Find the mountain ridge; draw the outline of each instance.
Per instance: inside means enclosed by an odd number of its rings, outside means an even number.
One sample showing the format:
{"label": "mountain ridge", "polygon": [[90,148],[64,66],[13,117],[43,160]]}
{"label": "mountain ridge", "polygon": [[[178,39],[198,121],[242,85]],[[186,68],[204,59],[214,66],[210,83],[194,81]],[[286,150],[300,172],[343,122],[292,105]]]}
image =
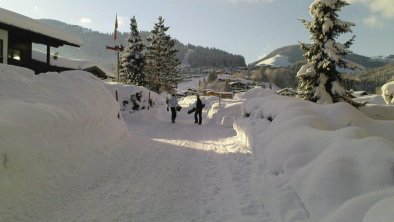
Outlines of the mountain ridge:
{"label": "mountain ridge", "polygon": [[[110,51],[106,49],[106,46],[114,46],[113,33],[104,33],[85,28],[78,25],[68,24],[61,21],[49,19],[40,19],[38,20],[50,26],[66,32],[80,38],[84,42],[81,48],[70,47],[66,46],[56,49],[55,52],[58,52],[61,56],[88,60],[102,65],[108,68],[115,67],[116,53]],[[233,67],[246,66],[244,57],[240,55],[235,55],[219,49],[192,45],[193,44],[184,44],[174,38],[175,43],[175,49],[178,49],[177,57],[180,61],[184,61],[186,65],[182,66],[199,67],[207,66],[218,67]],[[129,36],[129,32],[118,32],[118,44],[126,45],[126,41]],[[150,32],[146,31],[140,31],[140,35],[144,41]],[[40,45],[35,47],[40,49]],[[188,56],[185,61],[184,56]]]}
{"label": "mountain ridge", "polygon": [[[303,52],[299,45],[289,45],[273,50],[273,51],[263,58],[249,64],[247,65],[250,66],[254,66],[263,61],[269,59],[278,55],[283,56],[287,56],[290,63],[293,64],[301,61],[305,61],[305,58],[303,56]],[[357,54],[352,53],[344,57],[346,59],[361,65],[364,67],[369,68],[375,68],[380,67],[386,64],[386,63],[379,61],[374,60],[370,57],[364,56]]]}

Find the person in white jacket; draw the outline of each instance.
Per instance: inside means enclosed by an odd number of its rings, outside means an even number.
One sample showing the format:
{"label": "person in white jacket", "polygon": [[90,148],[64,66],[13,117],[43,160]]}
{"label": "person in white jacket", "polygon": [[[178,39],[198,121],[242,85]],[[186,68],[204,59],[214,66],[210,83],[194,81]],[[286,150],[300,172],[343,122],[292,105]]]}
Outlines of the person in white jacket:
{"label": "person in white jacket", "polygon": [[168,103],[168,106],[167,111],[169,107],[171,110],[171,117],[172,123],[175,123],[176,115],[176,111],[177,113],[176,107],[178,106],[178,102],[176,97],[173,93]]}

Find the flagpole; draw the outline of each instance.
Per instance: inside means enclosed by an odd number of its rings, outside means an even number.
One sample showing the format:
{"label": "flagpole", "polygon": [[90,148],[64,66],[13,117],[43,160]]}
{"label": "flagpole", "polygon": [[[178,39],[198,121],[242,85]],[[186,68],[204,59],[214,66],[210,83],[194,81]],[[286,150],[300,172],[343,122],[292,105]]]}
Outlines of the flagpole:
{"label": "flagpole", "polygon": [[120,66],[120,51],[123,51],[124,49],[123,45],[122,44],[118,45],[116,45],[117,35],[118,22],[117,19],[117,13],[116,16],[115,22],[114,37],[114,46],[106,46],[106,49],[112,50],[117,52],[117,66],[116,71],[117,77],[117,81],[120,82],[120,70],[119,72]]}

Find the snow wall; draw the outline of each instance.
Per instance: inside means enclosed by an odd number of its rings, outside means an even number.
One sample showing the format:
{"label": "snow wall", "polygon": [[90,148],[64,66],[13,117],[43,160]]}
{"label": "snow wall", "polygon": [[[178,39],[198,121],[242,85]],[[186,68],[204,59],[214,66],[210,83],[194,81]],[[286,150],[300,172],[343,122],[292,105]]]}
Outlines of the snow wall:
{"label": "snow wall", "polygon": [[150,91],[146,88],[139,86],[132,85],[128,85],[121,83],[117,83],[109,82],[105,84],[106,88],[110,91],[114,98],[116,98],[116,93],[118,96],[118,102],[122,112],[128,113],[132,113],[136,111],[150,108],[154,108],[160,106],[166,106],[165,96],[158,95],[157,93]]}
{"label": "snow wall", "polygon": [[[99,156],[104,156],[110,152],[112,146],[128,135],[127,128],[123,120],[118,118],[119,106],[102,81],[89,73],[81,71],[69,71],[60,73],[46,73],[35,76],[33,71],[18,67],[4,65],[0,64],[0,221],[29,221],[29,218],[20,218],[30,213],[23,212],[32,205],[41,205],[36,209],[48,209],[53,201],[66,201],[67,197],[59,197],[56,191],[72,185],[67,178],[73,177],[74,179],[86,169],[91,161]],[[36,214],[49,212],[30,212]],[[83,180],[87,178],[79,178]]]}
{"label": "snow wall", "polygon": [[312,221],[317,222],[359,221],[367,222],[386,221],[392,221],[394,204],[394,140],[392,132],[394,132],[394,121],[383,121],[373,120],[365,116],[358,110],[345,103],[326,105],[319,105],[291,98],[274,95],[262,98],[257,98],[246,101],[243,107],[243,117],[237,119],[234,125],[239,138],[245,146],[251,147],[253,153],[260,162],[257,173],[261,176],[261,191],[260,195],[271,216],[278,222]]}

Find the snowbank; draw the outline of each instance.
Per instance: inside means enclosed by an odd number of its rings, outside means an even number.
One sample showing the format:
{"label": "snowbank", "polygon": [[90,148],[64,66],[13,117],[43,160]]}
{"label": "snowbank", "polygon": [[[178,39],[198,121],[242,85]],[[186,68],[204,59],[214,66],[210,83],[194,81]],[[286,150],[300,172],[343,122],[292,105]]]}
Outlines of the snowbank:
{"label": "snowbank", "polygon": [[291,98],[275,96],[251,99],[246,101],[243,107],[243,116],[234,123],[239,139],[246,146],[250,147],[259,162],[257,174],[261,175],[261,191],[260,195],[271,216],[278,222],[313,221],[335,222],[342,221],[391,221],[393,208],[394,188],[393,164],[394,160],[394,139],[392,135],[394,128],[394,122],[373,120],[365,116],[359,111],[348,104],[342,103],[327,105],[319,105]]}
{"label": "snowbank", "polygon": [[111,147],[127,135],[127,128],[123,120],[117,117],[119,106],[101,81],[89,73],[81,71],[69,71],[60,73],[46,73],[35,76],[33,71],[18,67],[8,66],[0,64],[0,221],[31,221],[31,216],[47,214],[49,212],[32,212],[28,206],[38,206],[34,209],[48,209],[51,204],[57,201],[64,201],[64,197],[57,192],[65,188],[67,184],[71,186],[69,178],[74,178],[86,169],[91,161],[98,156],[106,155],[110,151]]}
{"label": "snowbank", "polygon": [[241,102],[235,102],[232,100],[222,99],[220,104],[219,106],[219,102],[216,102],[211,105],[209,111],[208,109],[207,118],[212,121],[211,122],[224,127],[229,128],[233,127],[233,124],[236,119],[241,115],[241,107],[243,103]]}
{"label": "snowbank", "polygon": [[387,104],[394,104],[394,81],[387,83],[386,84],[382,86],[382,96],[383,96],[386,103]]}
{"label": "snowbank", "polygon": [[[237,100],[247,99],[259,97],[263,97],[275,94],[275,91],[271,89],[267,89],[260,87],[252,89],[251,89],[245,92],[243,92],[235,94],[234,99]],[[277,88],[275,85],[274,86]]]}
{"label": "snowbank", "polygon": [[369,95],[365,96],[362,96],[354,98],[355,101],[360,102],[365,102],[369,104],[373,104],[384,105],[385,103],[384,99],[382,95]]}
{"label": "snowbank", "polygon": [[363,96],[355,98],[354,100],[358,102],[366,102],[366,105],[359,108],[360,111],[365,115],[373,119],[380,120],[394,120],[394,106],[385,105],[385,101],[383,96],[381,95],[366,95],[368,96]]}
{"label": "snowbank", "polygon": [[121,83],[107,82],[105,85],[112,94],[116,100],[116,93],[118,97],[118,102],[120,107],[123,112],[130,112],[128,113],[134,112],[138,110],[146,109],[157,106],[162,106],[166,104],[165,97],[161,96],[154,92],[150,91],[144,87],[132,85],[128,85]]}

